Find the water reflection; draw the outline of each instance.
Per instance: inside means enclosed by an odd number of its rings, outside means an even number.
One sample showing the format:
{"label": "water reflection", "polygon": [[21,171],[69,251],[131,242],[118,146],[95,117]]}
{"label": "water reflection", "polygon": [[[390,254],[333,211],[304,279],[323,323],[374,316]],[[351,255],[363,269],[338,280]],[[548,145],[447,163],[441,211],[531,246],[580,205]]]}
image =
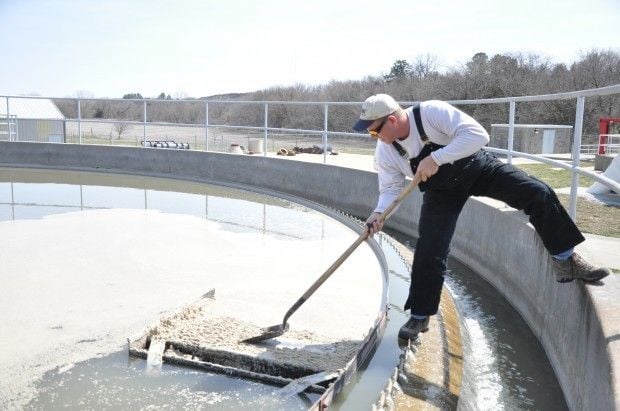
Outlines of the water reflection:
{"label": "water reflection", "polygon": [[83,185],[46,183],[0,182],[0,221],[43,218],[50,215],[93,209],[103,209],[114,208],[156,210],[169,213],[191,215],[226,224],[231,231],[242,232],[246,230],[267,232],[297,239],[308,238],[323,238],[325,234],[325,227],[321,226],[319,231],[314,223],[316,217],[306,213],[306,221],[299,207],[283,200],[278,205],[271,205],[266,202],[260,202],[228,198],[216,195],[174,192],[149,189],[92,185]]}

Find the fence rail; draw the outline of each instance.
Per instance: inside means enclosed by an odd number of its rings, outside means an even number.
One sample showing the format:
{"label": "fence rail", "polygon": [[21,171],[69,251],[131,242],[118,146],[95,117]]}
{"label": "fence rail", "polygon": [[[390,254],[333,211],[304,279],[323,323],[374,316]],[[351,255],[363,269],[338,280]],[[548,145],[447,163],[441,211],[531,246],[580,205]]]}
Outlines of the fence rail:
{"label": "fence rail", "polygon": [[617,155],[620,151],[620,143],[609,144],[608,142],[604,144],[585,144],[581,146],[580,153],[584,155],[597,155],[602,147],[604,149],[606,154],[611,155]]}
{"label": "fence rail", "polygon": [[[153,137],[157,128],[185,128],[193,139],[194,149],[203,148],[207,151],[224,151],[226,146],[222,130],[239,131],[253,133],[253,139],[263,139],[263,155],[267,155],[268,141],[271,135],[272,141],[279,136],[295,135],[295,142],[305,138],[318,143],[323,149],[323,163],[327,162],[328,146],[336,139],[353,139],[353,145],[365,145],[368,153],[372,152],[372,143],[365,134],[341,131],[329,130],[330,107],[361,106],[362,102],[273,101],[187,100],[128,99],[64,98],[11,96],[0,96],[5,102],[6,113],[0,114],[3,118],[0,122],[7,125],[9,141],[20,141],[16,126],[13,133],[10,125],[15,123],[15,113],[11,113],[13,99],[40,99],[76,102],[76,118],[62,118],[66,141],[67,127],[77,127],[77,144],[83,144],[85,138],[84,127],[90,127],[91,135],[89,143],[99,143],[106,141],[110,144],[114,143],[112,129],[116,133],[119,141],[128,128],[142,127],[141,135],[135,134],[134,145],[149,149],[149,129]],[[455,105],[480,105],[493,104],[508,105],[508,135],[506,148],[485,147],[488,151],[505,155],[509,164],[515,156],[522,157],[570,170],[571,174],[571,187],[568,211],[572,218],[576,217],[577,182],[579,175],[584,175],[607,186],[613,191],[620,192],[620,185],[613,180],[579,167],[582,154],[593,154],[595,145],[597,151],[600,145],[582,144],[582,137],[585,101],[586,97],[603,96],[620,94],[620,84],[600,88],[555,94],[472,100],[453,100],[448,102]],[[575,122],[573,126],[571,157],[572,163],[568,164],[541,156],[515,151],[514,146],[516,107],[517,103],[563,100],[575,99]],[[301,105],[322,107],[322,128],[299,128],[269,127],[269,120],[274,111],[273,106],[290,106],[295,107]],[[177,123],[162,121],[149,121],[149,105],[158,104],[187,104],[188,102],[203,107],[200,115],[204,114],[204,123]],[[82,107],[84,102],[122,103],[131,103],[141,106],[141,120],[120,119],[82,118]],[[243,105],[255,106],[263,112],[263,125],[235,124],[231,121],[215,124],[210,121],[209,113],[216,105]],[[618,135],[609,135],[606,146],[609,151],[618,152]],[[108,137],[101,138],[100,131],[95,138],[93,128],[111,125]],[[403,101],[402,106],[413,105],[415,101]],[[210,135],[215,131],[219,131],[219,137]],[[165,132],[158,132],[160,136],[165,136]],[[121,144],[128,143],[126,139]]]}

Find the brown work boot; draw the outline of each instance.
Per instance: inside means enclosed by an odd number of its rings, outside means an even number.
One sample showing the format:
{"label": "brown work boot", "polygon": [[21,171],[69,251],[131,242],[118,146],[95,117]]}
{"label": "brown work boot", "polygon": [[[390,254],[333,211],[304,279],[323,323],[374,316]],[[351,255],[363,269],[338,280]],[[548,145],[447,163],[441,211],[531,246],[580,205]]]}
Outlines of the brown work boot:
{"label": "brown work boot", "polygon": [[578,253],[573,253],[567,260],[559,260],[553,259],[553,265],[555,269],[556,280],[561,283],[571,282],[575,279],[580,279],[585,282],[590,283],[597,282],[610,274],[610,269],[603,267],[594,267],[584,259]]}
{"label": "brown work boot", "polygon": [[422,319],[417,319],[411,316],[408,321],[400,328],[398,336],[399,339],[407,341],[416,339],[419,333],[423,332],[427,332],[429,328],[429,317]]}

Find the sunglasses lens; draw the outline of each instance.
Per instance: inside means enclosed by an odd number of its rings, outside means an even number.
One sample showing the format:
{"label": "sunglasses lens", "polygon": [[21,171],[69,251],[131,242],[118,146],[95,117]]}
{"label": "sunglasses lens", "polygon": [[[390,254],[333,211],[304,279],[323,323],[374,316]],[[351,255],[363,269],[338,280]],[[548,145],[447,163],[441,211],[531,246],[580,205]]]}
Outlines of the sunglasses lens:
{"label": "sunglasses lens", "polygon": [[379,125],[378,127],[373,130],[368,130],[368,133],[374,138],[378,138],[379,134],[381,131],[384,125],[387,120],[387,116],[386,116]]}

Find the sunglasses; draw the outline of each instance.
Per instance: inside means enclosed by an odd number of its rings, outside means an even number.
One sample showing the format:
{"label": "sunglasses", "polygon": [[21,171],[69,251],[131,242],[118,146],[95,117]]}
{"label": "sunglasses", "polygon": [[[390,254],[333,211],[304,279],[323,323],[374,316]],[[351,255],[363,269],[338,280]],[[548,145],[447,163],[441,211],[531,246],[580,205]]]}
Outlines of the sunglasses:
{"label": "sunglasses", "polygon": [[371,137],[376,138],[377,138],[381,131],[389,116],[389,115],[385,117],[384,118],[377,128],[376,128],[372,130],[367,130]]}

